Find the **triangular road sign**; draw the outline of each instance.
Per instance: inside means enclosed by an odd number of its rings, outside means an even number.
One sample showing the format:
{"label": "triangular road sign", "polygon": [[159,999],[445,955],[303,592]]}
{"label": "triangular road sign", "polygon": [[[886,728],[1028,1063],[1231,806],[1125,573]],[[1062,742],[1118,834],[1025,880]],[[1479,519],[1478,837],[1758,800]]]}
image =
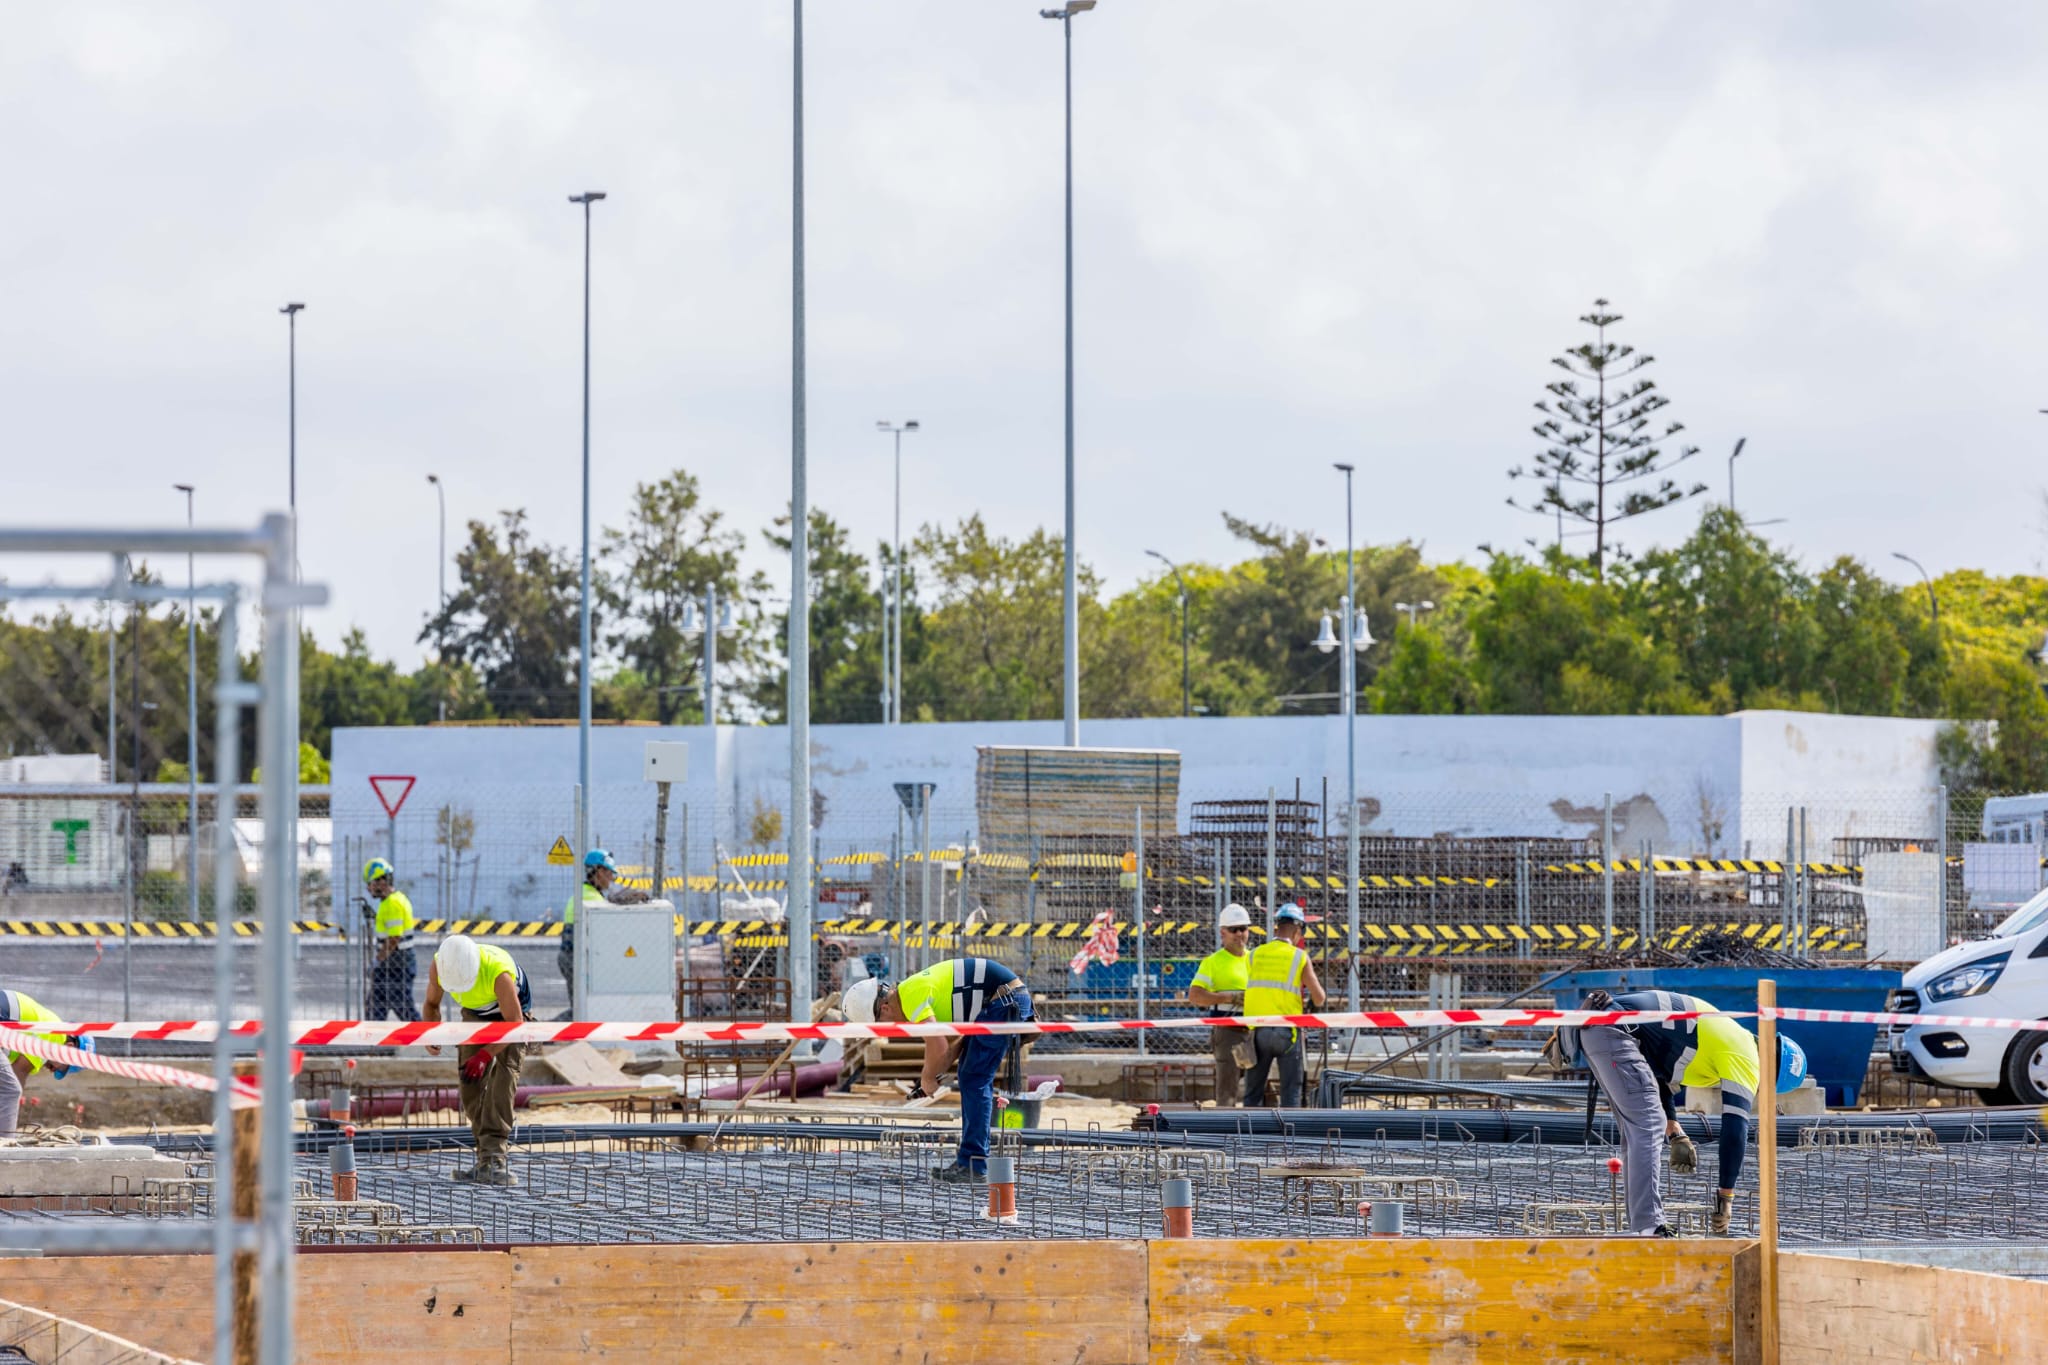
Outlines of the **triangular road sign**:
{"label": "triangular road sign", "polygon": [[397,775],[372,775],[368,780],[388,817],[395,818],[416,782],[415,776]]}

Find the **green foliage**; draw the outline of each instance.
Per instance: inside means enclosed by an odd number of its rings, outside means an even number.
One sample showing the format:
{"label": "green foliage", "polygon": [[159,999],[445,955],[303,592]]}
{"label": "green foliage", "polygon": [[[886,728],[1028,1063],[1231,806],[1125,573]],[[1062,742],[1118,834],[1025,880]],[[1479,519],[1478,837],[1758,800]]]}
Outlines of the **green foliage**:
{"label": "green foliage", "polygon": [[[808,651],[813,723],[878,722],[882,716],[884,599],[879,575],[870,583],[868,560],[853,547],[845,528],[820,508],[808,512],[806,542],[811,602]],[[788,709],[786,669],[761,670],[750,688],[762,716],[780,721]],[[790,519],[786,511],[765,538],[786,557],[790,553]],[[786,609],[772,619],[777,653],[786,655],[789,617]],[[756,597],[766,592],[764,585],[756,585]]]}
{"label": "green foliage", "polygon": [[1492,593],[1471,615],[1474,673],[1486,711],[1508,714],[1688,714],[1704,709],[1684,681],[1677,653],[1653,637],[1620,588],[1596,581],[1557,575],[1513,556],[1497,556],[1491,569]]}
{"label": "green foliage", "polygon": [[2034,670],[2021,660],[1972,649],[1959,655],[1950,669],[1946,699],[1950,714],[1960,719],[1943,729],[1938,746],[1946,781],[1952,786],[2011,791],[2038,791],[2048,787],[2048,700]]}
{"label": "green foliage", "polygon": [[[483,679],[485,695],[501,716],[560,718],[576,715],[580,569],[568,552],[532,540],[524,510],[501,513],[502,534],[479,520],[469,523],[469,543],[455,557],[461,584],[442,611],[429,620],[417,639],[436,642],[446,660],[472,665]],[[601,636],[602,613],[593,605],[593,637]]]}

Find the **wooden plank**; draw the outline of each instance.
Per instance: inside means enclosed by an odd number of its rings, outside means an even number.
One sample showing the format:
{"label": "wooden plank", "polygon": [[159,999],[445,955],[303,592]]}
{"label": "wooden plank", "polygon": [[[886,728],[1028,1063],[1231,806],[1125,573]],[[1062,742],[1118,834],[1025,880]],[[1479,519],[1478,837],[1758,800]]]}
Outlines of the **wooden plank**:
{"label": "wooden plank", "polygon": [[1496,1361],[1625,1360],[1637,1365],[1659,1362],[1733,1362],[1732,1262],[1739,1243],[1711,1240],[1319,1240],[1154,1241],[1150,1247],[1151,1360],[1157,1365],[1187,1365],[1225,1359],[1244,1363]]}
{"label": "wooden plank", "polygon": [[1734,1262],[1732,1299],[1735,1365],[1761,1365],[1761,1248],[1753,1241],[1737,1252]]}
{"label": "wooden plank", "polygon": [[1135,1364],[1147,1358],[1145,1249],[1141,1242],[864,1243],[769,1244],[748,1246],[530,1247],[512,1253],[512,1361],[534,1365],[578,1356],[649,1362],[695,1358],[763,1365],[872,1365],[878,1361],[1085,1361],[1089,1365]]}
{"label": "wooden plank", "polygon": [[0,1301],[0,1343],[20,1350],[26,1359],[37,1361],[62,1361],[66,1365],[200,1365],[188,1357],[175,1357],[145,1348],[137,1343],[59,1316],[18,1304]]}
{"label": "wooden plank", "polygon": [[1789,1362],[2033,1361],[2041,1359],[2048,1332],[2048,1284],[1968,1271],[1803,1254],[1780,1255],[1782,1360]]}
{"label": "wooden plank", "polygon": [[7,1259],[5,1292],[9,1300],[63,1316],[171,1355],[213,1360],[212,1261],[204,1256],[165,1255],[80,1258],[60,1257]]}

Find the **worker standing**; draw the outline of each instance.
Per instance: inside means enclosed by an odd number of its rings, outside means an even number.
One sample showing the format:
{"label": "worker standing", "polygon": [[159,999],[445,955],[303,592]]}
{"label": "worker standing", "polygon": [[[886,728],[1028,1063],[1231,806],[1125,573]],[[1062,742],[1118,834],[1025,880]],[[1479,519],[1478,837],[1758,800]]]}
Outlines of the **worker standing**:
{"label": "worker standing", "polygon": [[649,894],[636,889],[617,886],[618,866],[610,853],[603,849],[592,849],[584,857],[585,878],[577,893],[571,897],[565,907],[563,917],[564,929],[558,944],[557,965],[569,992],[571,1014],[575,1009],[574,942],[576,914],[579,905],[640,904],[650,900]]}
{"label": "worker standing", "polygon": [[[0,1136],[15,1134],[17,1128],[23,1089],[29,1077],[47,1067],[54,1078],[63,1078],[76,1068],[23,1053],[6,1051],[4,1066],[0,1066]],[[16,1022],[59,1021],[61,1017],[26,994],[15,990],[0,990],[0,1021]],[[88,1052],[95,1051],[92,1036],[35,1033],[35,1037]]]}
{"label": "worker standing", "polygon": [[[1249,981],[1249,911],[1234,902],[1223,909],[1218,922],[1221,946],[1201,961],[1186,993],[1189,1002],[1215,1016],[1236,1016],[1244,1013],[1245,992]],[[1233,1107],[1241,1102],[1240,1071],[1251,1061],[1251,1041],[1245,1029],[1232,1026],[1216,1026],[1212,1028],[1211,1045],[1215,1068],[1215,1104]]]}
{"label": "worker standing", "polygon": [[[851,1022],[940,1023],[1005,1023],[1034,1019],[1033,1006],[1024,982],[1005,964],[986,958],[945,959],[890,986],[870,977],[849,987],[843,999],[844,1012]],[[934,1179],[944,1183],[985,1183],[990,1129],[993,1115],[994,1079],[1018,1035],[984,1035],[968,1037],[926,1037],[923,1069],[913,1100],[937,1091],[940,1077],[957,1063],[961,1106],[961,1136],[954,1164],[933,1169]]]}
{"label": "worker standing", "polygon": [[[523,1023],[531,1016],[531,993],[527,976],[506,950],[490,945],[480,945],[465,935],[455,934],[443,939],[430,966],[423,1013],[428,1022],[441,1023],[443,995],[456,1001],[463,1021]],[[524,1048],[516,1043],[457,1046],[462,1112],[472,1131],[477,1156],[475,1166],[456,1170],[454,1179],[495,1186],[511,1186],[507,1149],[514,1124],[514,1107]],[[426,1051],[437,1056],[441,1048],[430,1044]]]}
{"label": "worker standing", "polygon": [[374,954],[365,1019],[380,1022],[391,1012],[403,1021],[417,1021],[420,1016],[414,1002],[416,964],[411,945],[416,923],[410,898],[395,889],[395,870],[388,860],[375,857],[364,866],[363,879],[374,902]]}
{"label": "worker standing", "polygon": [[[1672,1171],[1692,1175],[1698,1164],[1697,1148],[1678,1123],[1673,1094],[1684,1086],[1718,1086],[1723,1104],[1718,1137],[1719,1179],[1710,1219],[1710,1229],[1719,1235],[1729,1231],[1733,1199],[1753,1121],[1756,1088],[1761,1083],[1758,1039],[1736,1020],[1711,1013],[1716,1007],[1703,999],[1656,989],[1614,996],[1597,989],[1588,994],[1583,1007],[1594,1011],[1619,1010],[1706,1012],[1706,1017],[1561,1029],[1566,1057],[1581,1051],[1623,1134],[1626,1212],[1632,1233],[1668,1238],[1676,1235],[1666,1221],[1660,1170],[1668,1142]],[[1781,1093],[1797,1087],[1807,1073],[1807,1059],[1797,1043],[1781,1034],[1774,1086]]]}
{"label": "worker standing", "polygon": [[[1328,998],[1306,951],[1301,947],[1306,935],[1306,915],[1297,903],[1285,903],[1273,915],[1273,938],[1250,952],[1243,1011],[1246,1016],[1300,1015],[1308,1012],[1304,997],[1320,1008]],[[1302,1107],[1305,1063],[1299,1028],[1263,1025],[1252,1030],[1253,1060],[1245,1079],[1242,1103],[1246,1107],[1262,1107],[1268,1077],[1275,1062],[1279,1063],[1280,1103],[1285,1108]]]}

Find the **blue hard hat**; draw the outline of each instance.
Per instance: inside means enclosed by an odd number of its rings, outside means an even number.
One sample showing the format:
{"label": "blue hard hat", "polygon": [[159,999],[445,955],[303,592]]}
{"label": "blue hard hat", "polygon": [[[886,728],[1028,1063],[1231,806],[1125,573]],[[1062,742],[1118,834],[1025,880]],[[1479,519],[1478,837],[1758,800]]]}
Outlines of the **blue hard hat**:
{"label": "blue hard hat", "polygon": [[599,867],[615,872],[619,870],[612,856],[608,851],[601,849],[593,849],[586,854],[583,862],[587,871]]}
{"label": "blue hard hat", "polygon": [[1779,1061],[1776,1084],[1776,1091],[1781,1094],[1797,1089],[1808,1075],[1808,1060],[1802,1046],[1781,1032],[1778,1036],[1779,1048]]}
{"label": "blue hard hat", "polygon": [[[89,1035],[72,1035],[65,1038],[65,1045],[85,1053],[96,1053],[95,1040]],[[53,1078],[60,1080],[80,1068],[52,1061],[48,1067]]]}
{"label": "blue hard hat", "polygon": [[395,872],[392,864],[384,858],[373,858],[366,863],[363,870],[363,879],[366,885],[382,878],[395,878]]}
{"label": "blue hard hat", "polygon": [[1285,920],[1290,919],[1306,923],[1306,913],[1299,904],[1291,901],[1281,905],[1275,912],[1275,920]]}

